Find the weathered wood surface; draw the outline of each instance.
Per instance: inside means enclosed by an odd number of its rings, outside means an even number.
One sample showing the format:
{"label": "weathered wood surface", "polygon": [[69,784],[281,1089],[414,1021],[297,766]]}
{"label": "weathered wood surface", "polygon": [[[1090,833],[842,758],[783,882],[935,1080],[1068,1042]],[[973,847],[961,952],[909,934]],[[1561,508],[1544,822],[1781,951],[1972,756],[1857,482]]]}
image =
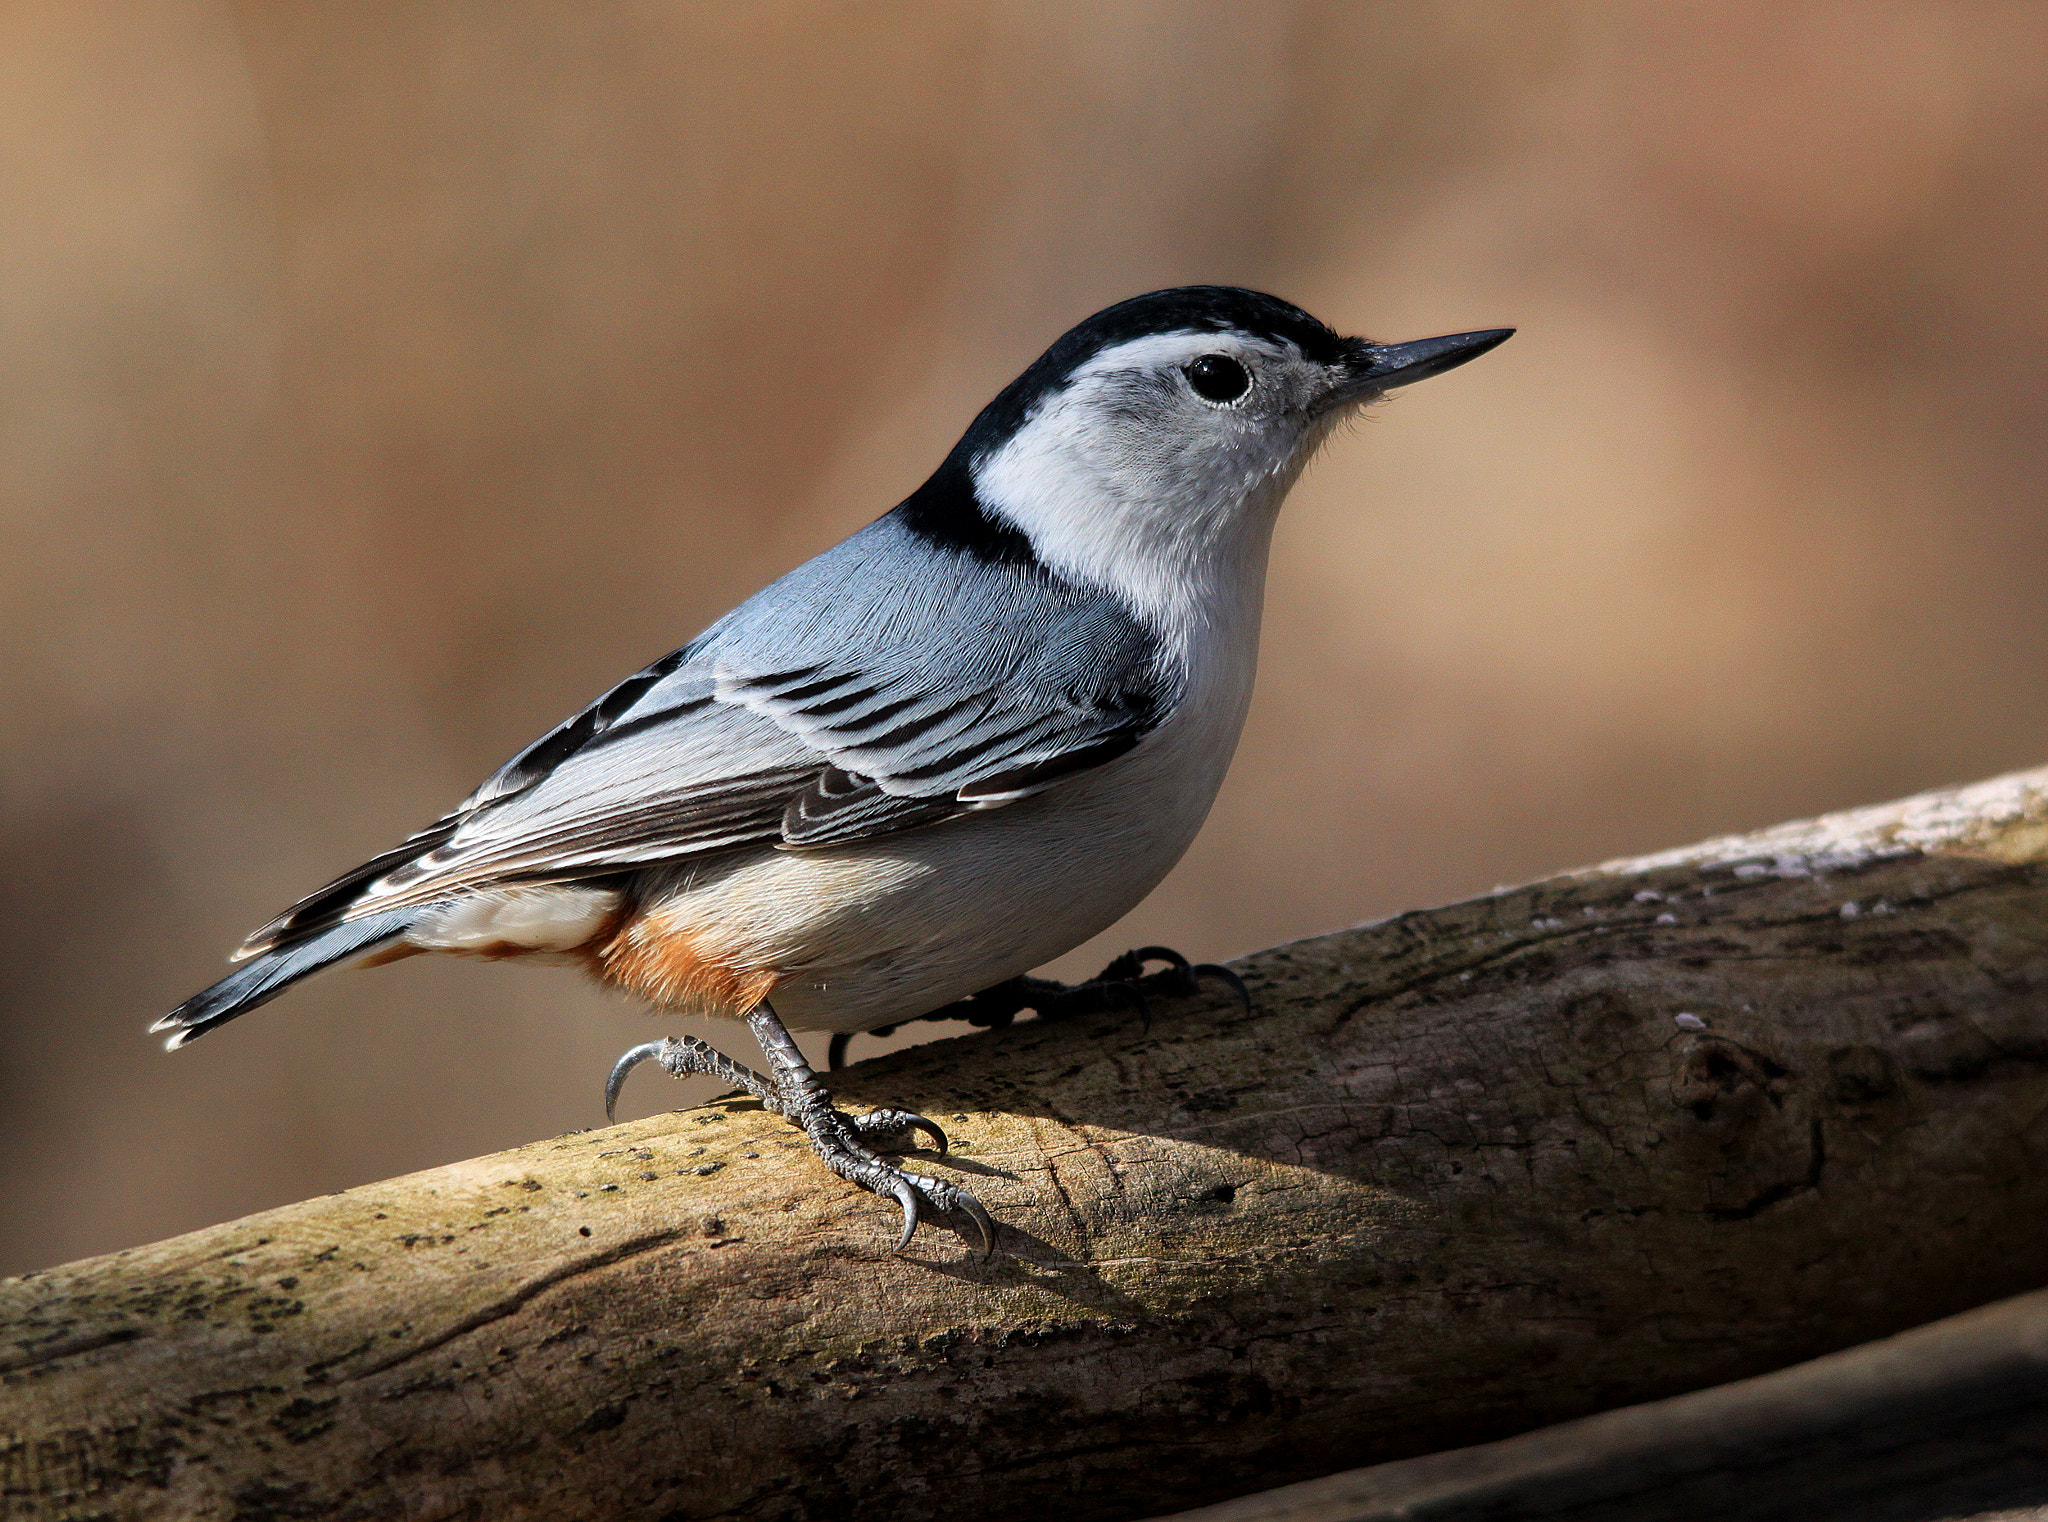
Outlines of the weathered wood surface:
{"label": "weathered wood surface", "polygon": [[1119,1017],[977,1035],[860,1065],[837,1081],[848,1103],[901,1102],[943,1120],[1005,1233],[993,1264],[933,1230],[893,1258],[891,1210],[827,1175],[777,1120],[737,1101],[543,1142],[0,1284],[0,1494],[11,1517],[836,1517],[1121,1518],[1151,1515],[1366,1463],[1437,1450],[1761,1372],[2038,1285],[2048,1264],[2048,771],[1551,880],[1264,953],[1241,964],[1257,1003],[1248,1017],[1226,999]]}
{"label": "weathered wood surface", "polygon": [[2011,1522],[2048,1517],[2048,1291],[2038,1291],[1843,1352],[1733,1384],[1589,1417],[1494,1443],[1378,1465],[1178,1514],[1155,1522],[1739,1522]]}

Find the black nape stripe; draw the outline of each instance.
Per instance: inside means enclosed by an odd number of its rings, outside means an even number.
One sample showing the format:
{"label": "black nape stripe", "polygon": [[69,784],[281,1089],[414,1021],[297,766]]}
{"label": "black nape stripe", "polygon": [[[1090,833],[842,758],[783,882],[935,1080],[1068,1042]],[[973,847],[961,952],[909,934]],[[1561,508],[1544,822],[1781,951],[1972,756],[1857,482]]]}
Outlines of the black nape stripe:
{"label": "black nape stripe", "polygon": [[913,533],[933,545],[989,563],[1031,568],[1040,564],[1027,534],[987,509],[976,496],[964,440],[940,468],[891,514]]}

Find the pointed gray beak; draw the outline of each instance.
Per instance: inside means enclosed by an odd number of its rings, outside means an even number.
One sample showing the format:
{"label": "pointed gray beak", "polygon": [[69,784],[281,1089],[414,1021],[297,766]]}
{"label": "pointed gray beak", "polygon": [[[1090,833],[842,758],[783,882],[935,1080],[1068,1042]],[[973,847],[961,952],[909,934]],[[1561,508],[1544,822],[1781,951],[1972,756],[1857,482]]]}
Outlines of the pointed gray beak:
{"label": "pointed gray beak", "polygon": [[1491,351],[1512,336],[1515,329],[1507,328],[1456,334],[1391,345],[1362,344],[1347,364],[1349,375],[1336,387],[1332,402],[1350,401],[1434,377]]}

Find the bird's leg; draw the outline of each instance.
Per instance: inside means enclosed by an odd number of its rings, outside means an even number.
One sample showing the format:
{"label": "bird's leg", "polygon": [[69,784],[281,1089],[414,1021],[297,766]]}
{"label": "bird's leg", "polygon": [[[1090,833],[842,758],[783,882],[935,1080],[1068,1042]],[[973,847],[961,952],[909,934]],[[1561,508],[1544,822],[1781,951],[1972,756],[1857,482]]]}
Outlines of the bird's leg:
{"label": "bird's leg", "polygon": [[[1094,978],[1074,984],[1021,975],[906,1022],[961,1020],[980,1028],[1005,1028],[1024,1010],[1034,1011],[1041,1020],[1069,1019],[1120,1008],[1133,1008],[1149,1022],[1148,995],[1187,997],[1197,993],[1200,978],[1209,977],[1225,982],[1249,1013],[1252,1004],[1247,986],[1233,970],[1219,964],[1194,964],[1170,947],[1150,946],[1123,953]],[[841,1067],[848,1037],[838,1034],[830,1045],[830,1066]],[[1154,974],[1143,973],[1146,963],[1163,962],[1169,965]],[[884,1025],[869,1034],[891,1035],[899,1026]]]}
{"label": "bird's leg", "polygon": [[605,1109],[608,1122],[615,1121],[615,1102],[630,1071],[645,1061],[655,1061],[674,1078],[701,1075],[715,1077],[756,1097],[765,1107],[780,1113],[779,1093],[766,1077],[726,1056],[698,1038],[687,1036],[643,1043],[622,1054],[608,1076],[605,1091]]}
{"label": "bird's leg", "polygon": [[[835,1109],[825,1088],[770,1005],[765,1000],[746,1018],[764,1054],[778,1101],[773,1108],[806,1132],[821,1159],[838,1175],[870,1191],[897,1200],[903,1211],[903,1227],[895,1249],[900,1253],[908,1244],[919,1221],[920,1201],[942,1211],[958,1211],[973,1220],[982,1237],[983,1252],[993,1251],[994,1225],[983,1205],[970,1193],[946,1182],[903,1171],[884,1161],[866,1146],[864,1126]],[[900,1111],[883,1110],[862,1119],[880,1130],[930,1129],[944,1145],[943,1133],[927,1119]]]}
{"label": "bird's leg", "polygon": [[[616,1100],[630,1071],[642,1063],[653,1060],[672,1077],[710,1076],[747,1092],[773,1112],[794,1120],[780,1088],[768,1077],[732,1059],[697,1037],[687,1036],[646,1042],[623,1053],[609,1073],[605,1090],[605,1109],[608,1121],[614,1120]],[[881,1109],[857,1117],[839,1116],[864,1142],[877,1147],[914,1140],[916,1130],[928,1132],[942,1155],[949,1145],[943,1129],[926,1118],[896,1109]]]}

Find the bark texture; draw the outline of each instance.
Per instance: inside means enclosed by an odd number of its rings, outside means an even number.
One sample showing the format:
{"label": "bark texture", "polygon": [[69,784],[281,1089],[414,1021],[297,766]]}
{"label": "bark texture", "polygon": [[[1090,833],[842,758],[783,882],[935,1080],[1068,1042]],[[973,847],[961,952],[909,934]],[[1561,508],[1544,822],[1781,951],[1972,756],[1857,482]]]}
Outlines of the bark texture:
{"label": "bark texture", "polygon": [[891,1209],[828,1176],[781,1122],[738,1100],[531,1145],[0,1284],[0,1502],[10,1517],[319,1518],[939,1518],[1140,1518],[1370,1462],[1434,1451],[1758,1373],[2036,1286],[2048,1265],[2048,770],[1567,876],[1265,952],[1242,962],[1255,1010],[1219,998],[1128,1016],[980,1034],[857,1066],[836,1078],[843,1104],[905,1104],[947,1124],[963,1172],[1006,1226],[993,1263],[931,1228],[895,1258]]}
{"label": "bark texture", "polygon": [[2015,1522],[2048,1517],[2048,1291],[2038,1291],[1776,1373],[1575,1421],[1499,1442],[1365,1468],[1179,1514],[1157,1522],[1726,1522]]}

